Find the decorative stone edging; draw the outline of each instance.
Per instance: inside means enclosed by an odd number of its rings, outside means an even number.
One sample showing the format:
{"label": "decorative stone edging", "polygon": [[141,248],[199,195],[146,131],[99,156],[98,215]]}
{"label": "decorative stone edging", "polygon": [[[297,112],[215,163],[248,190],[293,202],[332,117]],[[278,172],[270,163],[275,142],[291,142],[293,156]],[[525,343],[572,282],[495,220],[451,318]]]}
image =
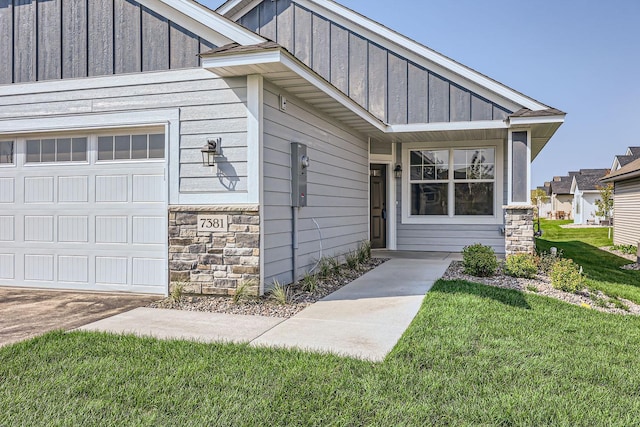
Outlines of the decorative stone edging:
{"label": "decorative stone edging", "polygon": [[[250,294],[259,295],[260,267],[260,221],[258,206],[170,206],[169,211],[169,254],[170,290],[178,284],[184,285],[183,292],[194,294],[221,295],[233,295],[240,284],[251,281],[252,285],[248,290]],[[222,215],[226,217],[227,229],[222,231],[198,231],[197,216],[206,214],[211,215]]]}

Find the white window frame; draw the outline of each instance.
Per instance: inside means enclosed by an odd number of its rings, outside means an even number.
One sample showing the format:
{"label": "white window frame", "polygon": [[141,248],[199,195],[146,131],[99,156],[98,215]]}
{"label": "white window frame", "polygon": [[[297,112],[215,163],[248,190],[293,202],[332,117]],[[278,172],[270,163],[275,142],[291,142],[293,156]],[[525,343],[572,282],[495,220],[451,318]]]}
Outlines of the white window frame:
{"label": "white window frame", "polygon": [[[502,209],[504,194],[504,140],[478,140],[476,141],[439,142],[423,143],[406,143],[402,145],[402,167],[403,171],[402,184],[403,201],[402,206],[402,224],[503,224]],[[453,169],[453,150],[460,149],[471,149],[474,148],[493,148],[495,152],[494,207],[493,215],[482,216],[470,215],[455,215],[455,194],[451,189],[455,184],[455,179],[451,178]],[[445,181],[449,186],[448,202],[449,210],[448,215],[411,215],[410,152],[414,150],[450,150],[449,158],[450,178]]]}

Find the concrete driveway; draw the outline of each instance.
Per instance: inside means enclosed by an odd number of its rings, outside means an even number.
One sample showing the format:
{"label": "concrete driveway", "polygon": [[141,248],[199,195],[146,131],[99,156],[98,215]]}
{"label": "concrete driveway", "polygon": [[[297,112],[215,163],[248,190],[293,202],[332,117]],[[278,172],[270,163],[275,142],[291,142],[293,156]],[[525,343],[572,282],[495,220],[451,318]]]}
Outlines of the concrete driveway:
{"label": "concrete driveway", "polygon": [[39,335],[48,331],[59,329],[68,330],[143,306],[163,297],[159,295],[154,296],[126,294],[92,293],[69,291],[35,290],[19,288],[0,287],[0,346],[16,342]]}

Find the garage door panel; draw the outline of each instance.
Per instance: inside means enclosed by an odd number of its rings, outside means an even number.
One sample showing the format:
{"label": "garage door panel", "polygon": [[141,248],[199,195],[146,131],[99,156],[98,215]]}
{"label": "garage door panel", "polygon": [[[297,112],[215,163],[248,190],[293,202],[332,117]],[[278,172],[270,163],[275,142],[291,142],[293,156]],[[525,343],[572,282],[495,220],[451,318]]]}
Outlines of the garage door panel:
{"label": "garage door panel", "polygon": [[54,277],[54,255],[28,254],[24,256],[24,276],[26,280],[43,281],[53,281]]}
{"label": "garage door panel", "polygon": [[96,202],[99,203],[128,202],[128,175],[110,176],[100,176],[100,175],[96,177],[95,186]]}
{"label": "garage door panel", "polygon": [[15,254],[0,254],[0,279],[11,280],[15,279]]}
{"label": "garage door panel", "polygon": [[88,202],[88,176],[70,176],[68,177],[58,177],[58,201],[61,203],[84,203]]}
{"label": "garage door panel", "polygon": [[25,177],[24,182],[24,193],[25,203],[52,203],[54,200],[54,178],[50,175],[45,177]]}
{"label": "garage door panel", "polygon": [[132,284],[135,286],[155,286],[159,281],[163,280],[166,268],[166,262],[162,259],[140,258],[133,258],[133,280]]}
{"label": "garage door panel", "polygon": [[165,192],[164,175],[133,175],[133,202],[163,202],[165,198]]}
{"label": "garage door panel", "polygon": [[165,219],[162,217],[148,217],[132,217],[133,229],[133,243],[138,244],[161,244],[165,243],[164,235],[156,231],[165,228]]}
{"label": "garage door panel", "polygon": [[49,243],[53,242],[53,234],[54,216],[24,216],[24,240],[28,242],[45,242]]}
{"label": "garage door panel", "polygon": [[124,244],[127,243],[128,229],[128,216],[96,216],[95,237],[96,243],[120,243]]}
{"label": "garage door panel", "polygon": [[13,242],[15,239],[15,216],[0,216],[0,241],[7,242]]}
{"label": "garage door panel", "polygon": [[127,285],[128,259],[124,257],[96,257],[95,261],[96,265],[95,271],[96,279],[96,283],[101,284],[106,284]]}
{"label": "garage door panel", "polygon": [[15,178],[0,178],[0,203],[14,203],[15,185]]}
{"label": "garage door panel", "polygon": [[86,256],[58,256],[58,281],[62,282],[83,283],[88,283],[89,279],[89,258]]}
{"label": "garage door panel", "polygon": [[67,242],[88,243],[88,216],[58,216],[58,242]]}

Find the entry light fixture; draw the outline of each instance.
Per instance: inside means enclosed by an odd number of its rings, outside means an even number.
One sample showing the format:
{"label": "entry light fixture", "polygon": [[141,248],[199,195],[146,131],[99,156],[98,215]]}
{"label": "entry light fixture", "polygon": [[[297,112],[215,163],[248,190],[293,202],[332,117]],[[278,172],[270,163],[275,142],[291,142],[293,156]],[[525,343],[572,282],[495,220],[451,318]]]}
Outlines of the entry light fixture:
{"label": "entry light fixture", "polygon": [[395,178],[401,178],[402,176],[402,168],[400,164],[397,164],[394,169],[394,174]]}
{"label": "entry light fixture", "polygon": [[217,137],[215,138],[209,138],[204,146],[201,150],[203,163],[203,166],[214,166],[215,164],[216,157],[220,155],[221,143],[222,137]]}

